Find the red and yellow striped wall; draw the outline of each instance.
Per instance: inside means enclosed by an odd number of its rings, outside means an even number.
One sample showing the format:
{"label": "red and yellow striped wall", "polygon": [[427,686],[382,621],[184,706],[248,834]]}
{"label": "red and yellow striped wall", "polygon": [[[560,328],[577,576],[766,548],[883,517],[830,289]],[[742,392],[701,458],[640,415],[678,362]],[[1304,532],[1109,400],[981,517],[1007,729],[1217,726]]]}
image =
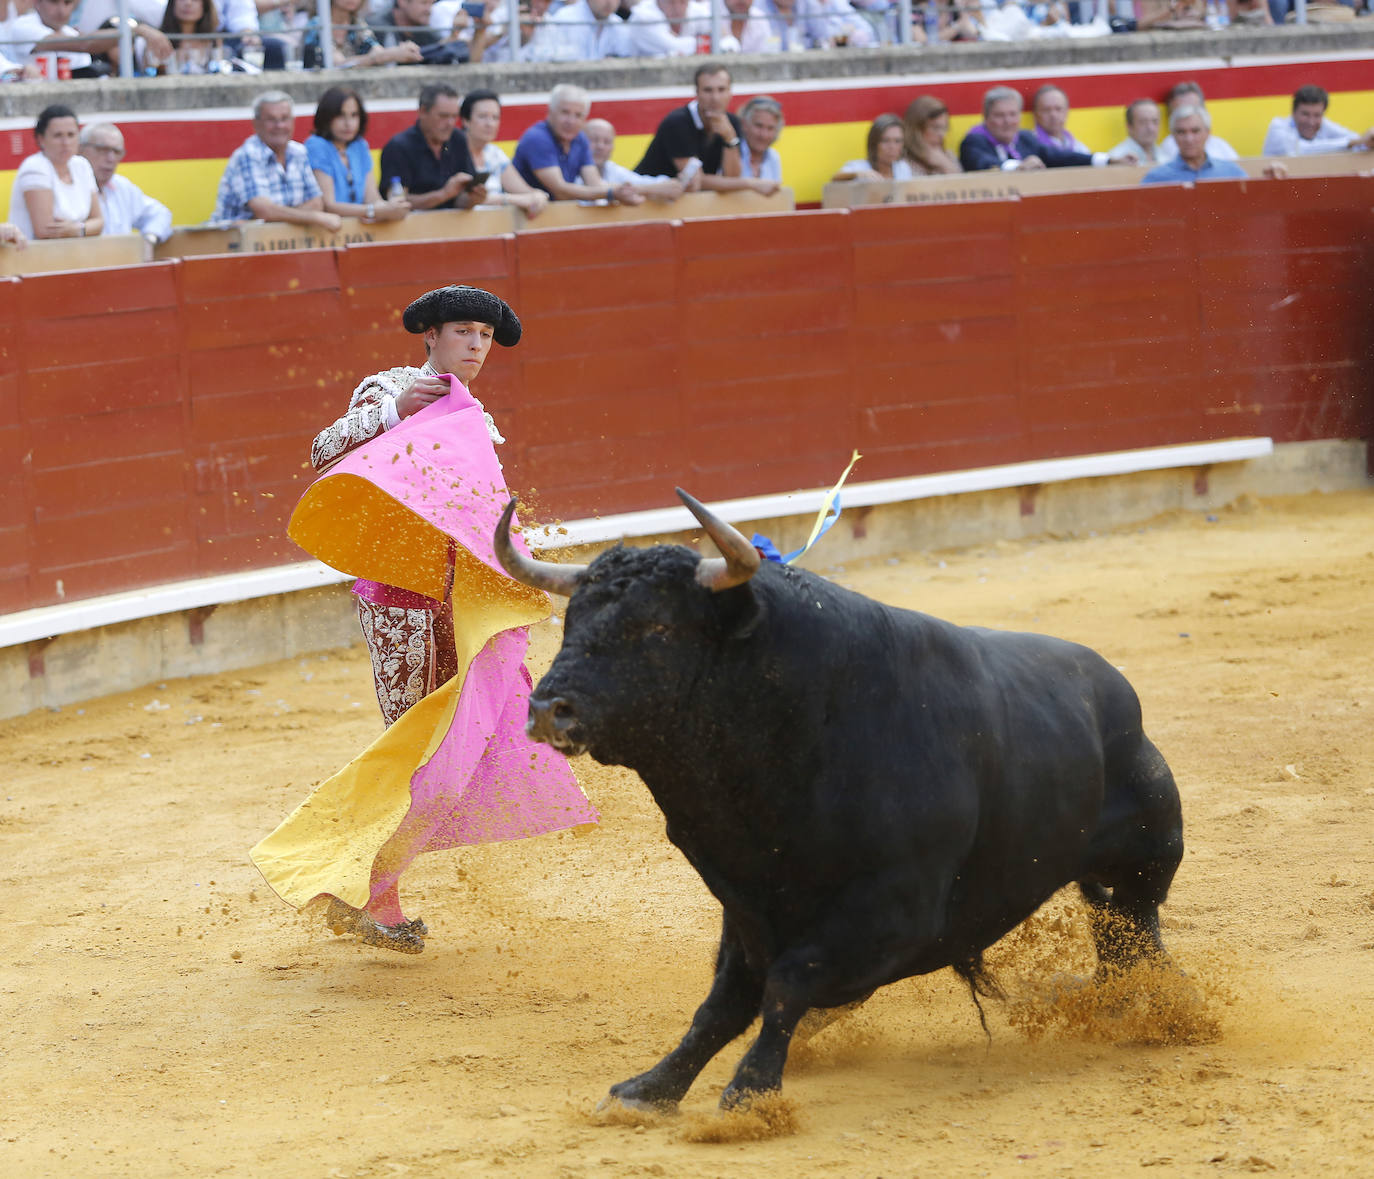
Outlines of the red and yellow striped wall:
{"label": "red and yellow striped wall", "polygon": [[[1331,92],[1330,118],[1359,131],[1374,125],[1374,74],[1368,53],[1301,57],[1178,60],[1148,64],[1065,66],[1056,69],[818,80],[737,87],[736,106],[752,94],[769,93],[781,100],[788,124],[779,145],[786,180],[802,204],[819,202],[823,185],[843,162],[862,154],[870,120],[886,110],[900,113],[917,94],[934,93],[945,99],[952,113],[951,145],[979,121],[982,93],[994,83],[1011,84],[1029,98],[1045,81],[1061,85],[1071,101],[1070,129],[1087,144],[1105,151],[1125,137],[1123,107],[1140,96],[1161,99],[1175,81],[1195,78],[1204,88],[1216,131],[1244,156],[1258,156],[1270,118],[1290,112],[1292,91],[1311,82]],[[145,190],[170,206],[177,224],[193,224],[209,218],[226,158],[250,132],[247,111],[215,109],[175,113],[104,115],[123,128],[129,153],[121,169]],[[691,96],[686,89],[594,93],[593,114],[610,120],[619,131],[615,159],[634,167],[661,117]],[[35,148],[29,120],[0,120],[0,213],[7,211],[14,170]],[[414,120],[412,102],[381,99],[368,104],[371,122],[367,137],[375,150]],[[543,115],[545,96],[514,96],[506,103],[501,145],[511,152],[519,135]],[[312,109],[304,105],[297,109],[297,139],[309,135]],[[359,74],[358,86],[365,94],[366,78]]]}

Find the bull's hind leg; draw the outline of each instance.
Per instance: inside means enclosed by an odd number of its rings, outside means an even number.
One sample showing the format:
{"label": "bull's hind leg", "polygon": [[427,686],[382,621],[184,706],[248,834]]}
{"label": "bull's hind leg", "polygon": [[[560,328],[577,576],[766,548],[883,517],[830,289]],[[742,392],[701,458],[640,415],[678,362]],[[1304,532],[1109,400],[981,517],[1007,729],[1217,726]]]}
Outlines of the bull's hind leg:
{"label": "bull's hind leg", "polygon": [[724,919],[713,984],[709,995],[697,1010],[690,1028],[678,1046],[649,1071],[613,1086],[609,1094],[627,1106],[671,1109],[677,1105],[701,1070],[726,1044],[745,1031],[758,1013],[763,981],[749,970],[744,953],[727,914]]}
{"label": "bull's hind leg", "polygon": [[1093,870],[1078,882],[1088,907],[1091,929],[1102,970],[1122,970],[1146,959],[1165,960],[1166,954],[1160,933],[1158,910],[1165,900],[1183,853],[1181,810],[1176,785],[1165,761],[1144,736],[1124,772],[1114,782],[1109,779],[1106,804],[1091,858]]}

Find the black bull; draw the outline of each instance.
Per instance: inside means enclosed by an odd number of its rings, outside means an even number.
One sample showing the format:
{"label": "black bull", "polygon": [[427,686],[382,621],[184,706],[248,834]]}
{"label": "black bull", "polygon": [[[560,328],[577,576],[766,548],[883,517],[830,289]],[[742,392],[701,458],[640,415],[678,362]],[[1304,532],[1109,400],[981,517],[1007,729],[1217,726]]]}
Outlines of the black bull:
{"label": "black bull", "polygon": [[510,504],[497,530],[496,551],[510,574],[529,584],[569,596],[562,649],[530,698],[529,733],[570,755],[579,753],[636,770],[667,818],[667,831],[724,908],[714,983],[679,1046],[648,1071],[611,1089],[626,1104],[674,1105],[714,1054],[761,1016],[761,1028],[721,1099],[726,1107],[753,1093],[779,1089],[792,1033],[809,1009],[847,1005],[899,979],[953,966],[977,992],[995,993],[981,954],[1065,885],[1077,881],[1088,905],[1099,962],[1108,970],[1164,955],[1157,919],[1184,847],[1179,798],[1170,770],[1142,729],[1138,698],[1122,674],[1084,646],[1045,636],[963,627],[870,600],[802,570],[764,562],[740,534],[679,490],[725,557],[704,559],[684,547],[614,548],[579,568],[530,560],[509,543]]}

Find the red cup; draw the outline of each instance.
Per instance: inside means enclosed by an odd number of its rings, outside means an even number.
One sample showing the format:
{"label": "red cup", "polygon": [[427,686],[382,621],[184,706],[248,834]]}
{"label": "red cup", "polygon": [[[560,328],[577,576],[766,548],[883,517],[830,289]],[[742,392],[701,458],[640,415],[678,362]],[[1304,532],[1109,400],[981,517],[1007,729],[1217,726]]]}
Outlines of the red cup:
{"label": "red cup", "polygon": [[709,54],[711,51],[711,38],[709,33],[699,33],[697,36],[696,53],[700,55]]}
{"label": "red cup", "polygon": [[72,76],[72,69],[71,58],[64,56],[59,56],[56,60],[56,69],[58,80],[71,80]]}

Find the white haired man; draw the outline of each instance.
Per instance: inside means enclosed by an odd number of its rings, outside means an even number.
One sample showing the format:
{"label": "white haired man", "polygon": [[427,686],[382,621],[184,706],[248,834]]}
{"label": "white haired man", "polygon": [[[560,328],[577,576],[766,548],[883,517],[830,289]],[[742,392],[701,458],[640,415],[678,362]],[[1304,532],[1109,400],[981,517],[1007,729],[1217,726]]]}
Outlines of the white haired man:
{"label": "white haired man", "polygon": [[104,234],[140,233],[151,246],[166,241],[171,235],[172,215],[168,207],[144,193],[135,183],[115,171],[126,153],[124,139],[119,127],[109,123],[94,123],[82,128],[80,135],[80,150],[91,165],[98,188],[98,197],[104,217]]}
{"label": "white haired man", "polygon": [[548,193],[553,200],[595,201],[604,199],[630,205],[641,204],[644,198],[631,183],[612,184],[603,179],[593,161],[590,143],[583,129],[592,105],[587,91],[573,84],[558,84],[550,93],[547,119],[533,125],[521,136],[511,162],[527,183]]}
{"label": "white haired man", "polygon": [[253,103],[253,133],[231,154],[220,183],[212,221],[260,220],[317,226],[334,233],[341,227],[341,217],[323,210],[323,197],[304,146],[293,139],[294,121],[291,96],[276,90],[260,93]]}
{"label": "white haired man", "polygon": [[[1161,162],[1168,162],[1178,155],[1178,147],[1173,132],[1172,122],[1176,111],[1185,106],[1193,106],[1206,110],[1205,97],[1199,84],[1194,81],[1182,81],[1171,87],[1166,100],[1170,121],[1170,134],[1161,141],[1158,151],[1158,157]],[[1240,154],[1224,139],[1214,134],[1210,134],[1206,144],[1206,155],[1214,161],[1237,161]]]}
{"label": "white haired man", "polygon": [[[1192,183],[1203,180],[1246,179],[1248,175],[1237,162],[1212,158],[1208,149],[1211,132],[1211,119],[1205,107],[1186,103],[1177,107],[1170,118],[1179,153],[1175,158],[1154,168],[1143,177],[1142,183]],[[1265,166],[1264,174],[1267,178],[1280,179],[1287,176],[1287,170],[1282,164],[1275,162]]]}

